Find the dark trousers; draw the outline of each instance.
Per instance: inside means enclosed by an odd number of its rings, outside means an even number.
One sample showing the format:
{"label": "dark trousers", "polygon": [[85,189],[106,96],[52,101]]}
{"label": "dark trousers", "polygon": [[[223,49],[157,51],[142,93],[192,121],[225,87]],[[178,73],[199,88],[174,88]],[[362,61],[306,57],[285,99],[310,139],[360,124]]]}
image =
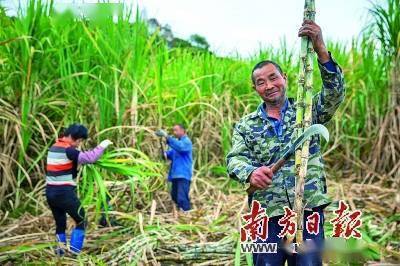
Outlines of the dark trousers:
{"label": "dark trousers", "polygon": [[84,230],[85,228],[85,214],[84,210],[81,206],[79,199],[77,198],[76,189],[74,186],[49,186],[49,184],[46,188],[46,197],[56,223],[56,234],[60,234],[65,233],[67,217],[66,216],[67,213],[73,218],[76,223],[76,228]]}
{"label": "dark trousers", "polygon": [[190,184],[191,183],[189,180],[181,178],[175,178],[177,179],[172,179],[171,197],[178,207],[185,211],[187,211],[191,209],[189,196]]}
{"label": "dark trousers", "polygon": [[257,266],[265,266],[269,265],[276,266],[284,265],[287,260],[289,266],[322,266],[322,255],[321,251],[324,244],[324,231],[323,227],[324,221],[324,214],[322,209],[319,208],[314,210],[320,214],[319,232],[317,235],[309,234],[305,227],[307,218],[313,212],[307,211],[304,212],[304,219],[303,223],[304,227],[303,232],[303,240],[311,239],[313,246],[317,247],[317,250],[306,252],[308,253],[297,253],[293,254],[288,252],[281,247],[283,239],[278,237],[278,235],[281,231],[284,228],[278,224],[278,220],[283,216],[271,217],[268,223],[268,238],[264,241],[260,241],[258,242],[271,243],[278,243],[278,248],[277,253],[253,253],[253,263]]}

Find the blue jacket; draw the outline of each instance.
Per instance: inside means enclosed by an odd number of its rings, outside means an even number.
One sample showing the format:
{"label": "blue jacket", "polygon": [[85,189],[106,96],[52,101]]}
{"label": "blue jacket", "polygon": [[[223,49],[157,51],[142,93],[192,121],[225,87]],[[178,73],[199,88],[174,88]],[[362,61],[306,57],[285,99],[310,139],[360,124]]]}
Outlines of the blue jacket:
{"label": "blue jacket", "polygon": [[192,158],[192,143],[188,136],[186,135],[179,139],[171,137],[167,137],[167,143],[170,148],[166,153],[167,159],[171,160],[171,164],[168,176],[168,181],[178,178],[183,178],[191,181],[192,175],[192,167],[193,163]]}

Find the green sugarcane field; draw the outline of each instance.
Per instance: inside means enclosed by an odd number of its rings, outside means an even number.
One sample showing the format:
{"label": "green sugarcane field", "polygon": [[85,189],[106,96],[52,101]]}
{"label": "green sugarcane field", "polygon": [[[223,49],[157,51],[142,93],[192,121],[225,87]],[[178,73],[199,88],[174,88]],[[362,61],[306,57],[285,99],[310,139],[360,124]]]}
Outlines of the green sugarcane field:
{"label": "green sugarcane field", "polygon": [[[0,265],[341,265],[400,265],[400,0],[325,1],[319,0],[253,1],[102,1],[0,0]],[[340,21],[354,18],[357,10],[364,17],[359,27],[341,26]],[[243,24],[230,32],[222,27],[232,19]],[[251,52],[242,52],[242,45],[253,42],[249,34],[255,35]],[[210,31],[196,32],[200,25],[207,25],[214,22]],[[236,50],[225,54],[222,43],[228,43]],[[185,22],[178,24],[165,18],[165,14]],[[344,37],[345,31],[353,30],[351,40]],[[182,33],[189,26],[190,36]],[[358,2],[360,10],[351,9]]]}

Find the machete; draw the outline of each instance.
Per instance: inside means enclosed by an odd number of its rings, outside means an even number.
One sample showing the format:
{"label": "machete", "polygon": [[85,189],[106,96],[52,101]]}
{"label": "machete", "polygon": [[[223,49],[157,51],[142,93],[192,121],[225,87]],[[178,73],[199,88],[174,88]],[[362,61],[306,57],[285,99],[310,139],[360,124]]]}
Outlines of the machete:
{"label": "machete", "polygon": [[[271,167],[272,172],[275,174],[295,152],[304,142],[312,136],[318,134],[322,136],[326,141],[329,141],[329,133],[326,127],[320,124],[314,124],[307,128],[293,143],[285,152],[281,158]],[[257,190],[262,190],[252,185],[246,190],[248,194],[252,194]]]}

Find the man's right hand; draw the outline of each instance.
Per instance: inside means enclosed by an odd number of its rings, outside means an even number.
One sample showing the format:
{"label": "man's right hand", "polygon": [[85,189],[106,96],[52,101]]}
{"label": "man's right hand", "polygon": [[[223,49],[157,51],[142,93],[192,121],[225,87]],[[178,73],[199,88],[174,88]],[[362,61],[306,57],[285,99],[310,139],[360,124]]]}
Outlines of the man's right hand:
{"label": "man's right hand", "polygon": [[265,189],[269,187],[272,183],[273,174],[272,169],[266,166],[262,166],[253,171],[251,175],[250,174],[250,179],[249,181],[251,185],[258,188],[259,189]]}
{"label": "man's right hand", "polygon": [[156,136],[161,137],[168,137],[168,136],[167,132],[162,129],[160,129],[155,132]]}

